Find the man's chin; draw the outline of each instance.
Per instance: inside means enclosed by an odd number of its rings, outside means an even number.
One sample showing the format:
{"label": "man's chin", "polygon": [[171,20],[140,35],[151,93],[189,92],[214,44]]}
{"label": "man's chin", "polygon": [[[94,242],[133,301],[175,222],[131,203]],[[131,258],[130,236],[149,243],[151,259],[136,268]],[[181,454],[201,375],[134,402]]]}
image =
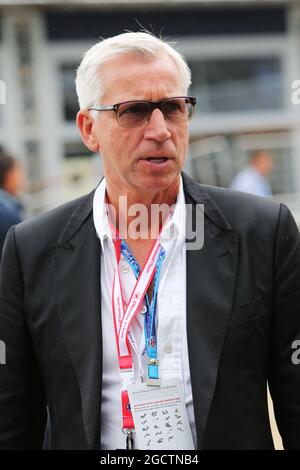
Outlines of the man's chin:
{"label": "man's chin", "polygon": [[148,193],[149,195],[154,194],[161,191],[168,191],[169,188],[171,192],[173,188],[176,185],[175,180],[179,178],[179,173],[174,171],[167,174],[162,173],[153,175],[142,175],[139,180],[134,182],[136,186],[138,186],[142,194],[146,195]]}

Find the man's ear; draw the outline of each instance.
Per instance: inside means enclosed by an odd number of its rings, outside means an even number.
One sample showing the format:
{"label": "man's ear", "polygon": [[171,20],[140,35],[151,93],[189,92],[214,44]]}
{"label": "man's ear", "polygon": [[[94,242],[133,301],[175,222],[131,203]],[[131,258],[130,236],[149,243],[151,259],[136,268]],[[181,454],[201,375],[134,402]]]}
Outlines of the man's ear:
{"label": "man's ear", "polygon": [[81,137],[85,145],[93,152],[97,152],[99,149],[99,144],[94,131],[94,122],[91,116],[89,111],[85,110],[80,110],[77,114],[76,119],[76,123],[81,135]]}

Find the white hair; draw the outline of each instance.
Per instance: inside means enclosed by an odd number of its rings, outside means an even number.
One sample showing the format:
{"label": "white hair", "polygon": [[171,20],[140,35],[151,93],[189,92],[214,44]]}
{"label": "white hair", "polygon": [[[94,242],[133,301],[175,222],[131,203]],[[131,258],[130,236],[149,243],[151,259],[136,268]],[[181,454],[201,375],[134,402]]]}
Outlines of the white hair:
{"label": "white hair", "polygon": [[182,82],[183,88],[187,91],[191,83],[191,72],[183,56],[164,40],[158,38],[147,32],[129,32],[102,40],[90,48],[85,54],[82,61],[77,70],[76,81],[76,88],[80,109],[85,109],[96,104],[100,101],[103,94],[103,86],[101,74],[101,69],[104,63],[115,56],[123,54],[135,54],[141,56],[146,60],[154,59],[159,55],[163,53],[169,56],[173,61],[177,68]]}

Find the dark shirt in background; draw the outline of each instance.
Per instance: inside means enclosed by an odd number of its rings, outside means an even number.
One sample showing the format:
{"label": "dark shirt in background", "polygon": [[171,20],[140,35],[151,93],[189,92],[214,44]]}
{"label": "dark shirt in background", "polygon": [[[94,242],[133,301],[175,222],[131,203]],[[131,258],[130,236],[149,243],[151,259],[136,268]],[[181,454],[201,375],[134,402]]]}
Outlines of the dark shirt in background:
{"label": "dark shirt in background", "polygon": [[0,259],[1,261],[2,251],[6,235],[10,227],[16,224],[21,222],[23,219],[22,215],[23,207],[19,201],[8,193],[0,188]]}

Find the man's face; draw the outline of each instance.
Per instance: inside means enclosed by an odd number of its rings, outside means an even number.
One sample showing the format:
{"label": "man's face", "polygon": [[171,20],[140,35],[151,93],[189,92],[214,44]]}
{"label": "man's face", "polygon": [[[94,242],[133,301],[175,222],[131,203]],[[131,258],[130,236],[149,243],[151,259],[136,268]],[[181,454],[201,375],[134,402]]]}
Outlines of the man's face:
{"label": "man's face", "polygon": [[11,169],[7,172],[5,179],[5,181],[3,187],[5,190],[11,194],[16,195],[26,189],[26,180],[24,171],[20,164],[17,162],[15,162]]}
{"label": "man's face", "polygon": [[[106,178],[111,187],[117,188],[119,193],[125,194],[129,191],[154,193],[168,188],[178,176],[183,166],[187,152],[188,140],[188,122],[176,123],[166,122],[160,110],[155,109],[148,122],[143,124],[139,127],[129,129],[120,127],[114,111],[101,112],[95,117],[94,134],[102,159]],[[182,86],[177,68],[173,62],[168,56],[164,55],[149,62],[136,56],[127,54],[116,57],[105,64],[103,71],[104,94],[101,100],[101,104],[108,105],[130,100],[145,100],[154,101],[169,97],[182,96],[186,94],[186,90]],[[152,163],[148,157],[168,157],[164,163]]]}

